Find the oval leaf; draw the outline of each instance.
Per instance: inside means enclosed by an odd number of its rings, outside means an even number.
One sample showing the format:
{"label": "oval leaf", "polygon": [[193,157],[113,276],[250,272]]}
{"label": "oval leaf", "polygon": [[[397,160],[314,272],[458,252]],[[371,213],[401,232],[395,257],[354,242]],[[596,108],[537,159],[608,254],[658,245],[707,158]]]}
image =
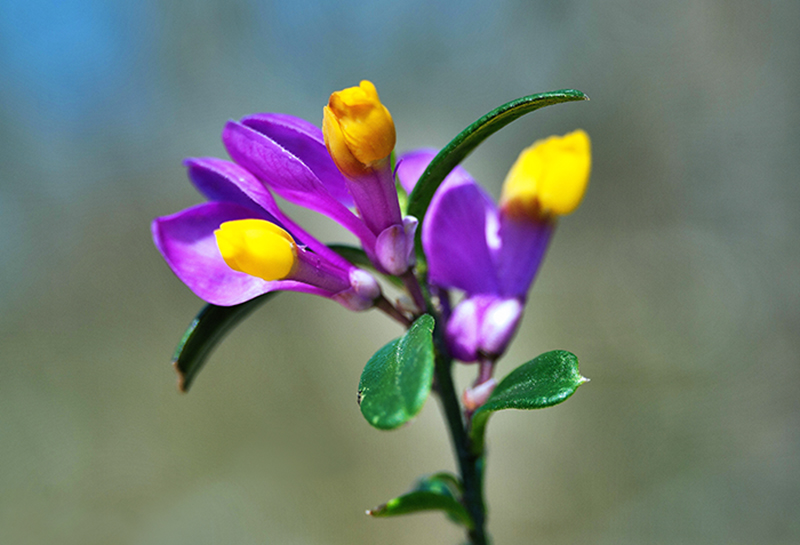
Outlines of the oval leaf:
{"label": "oval leaf", "polygon": [[404,336],[389,343],[375,353],[365,366],[360,379],[358,395],[361,412],[370,424],[379,429],[394,429],[407,422],[419,412],[424,404],[432,387],[434,364],[434,350],[432,336],[435,320],[429,315],[422,315],[411,327]]}
{"label": "oval leaf", "polygon": [[460,133],[437,154],[422,174],[409,197],[408,214],[417,218],[420,223],[417,229],[417,251],[421,257],[420,235],[425,214],[435,192],[446,176],[480,144],[487,138],[513,121],[526,114],[546,106],[571,101],[588,100],[587,96],[579,90],[567,89],[526,96],[507,103],[491,111],[470,125]]}
{"label": "oval leaf", "polygon": [[437,510],[444,511],[450,520],[471,529],[474,525],[467,511],[458,498],[457,492],[460,488],[460,481],[453,475],[442,473],[421,479],[413,491],[397,497],[374,509],[366,511],[368,515],[376,517],[386,517],[426,511]]}
{"label": "oval leaf", "polygon": [[485,429],[488,418],[493,412],[504,409],[537,409],[552,406],[564,401],[574,393],[578,387],[589,380],[579,375],[578,360],[574,354],[563,350],[555,350],[541,355],[515,369],[498,384],[485,404],[478,408],[473,415],[470,432],[474,452],[481,452],[483,448]]}
{"label": "oval leaf", "polygon": [[221,306],[210,304],[206,304],[187,329],[175,351],[172,360],[172,364],[178,375],[178,387],[183,392],[187,391],[198,373],[213,350],[233,328],[255,309],[277,293],[270,292],[240,304],[232,306]]}

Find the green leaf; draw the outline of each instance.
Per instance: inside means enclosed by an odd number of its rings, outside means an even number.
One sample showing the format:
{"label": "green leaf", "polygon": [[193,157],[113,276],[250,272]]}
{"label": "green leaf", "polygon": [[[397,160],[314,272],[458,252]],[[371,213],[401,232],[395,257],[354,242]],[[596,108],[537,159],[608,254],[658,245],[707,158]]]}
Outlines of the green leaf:
{"label": "green leaf", "polygon": [[507,103],[491,111],[467,127],[442,149],[431,162],[421,176],[409,197],[408,214],[417,218],[420,223],[417,230],[417,254],[422,255],[419,236],[427,209],[435,192],[446,176],[478,146],[487,138],[519,117],[545,106],[571,101],[588,100],[587,96],[579,90],[567,89],[526,96]]}
{"label": "green leaf", "polygon": [[187,391],[208,357],[214,349],[231,330],[256,308],[274,296],[277,292],[271,292],[234,306],[219,306],[211,304],[206,304],[187,329],[175,351],[172,360],[172,364],[178,375],[178,387],[183,392]]}
{"label": "green leaf", "polygon": [[372,356],[363,370],[359,385],[358,396],[361,412],[370,424],[379,429],[394,429],[406,423],[420,411],[428,396],[432,386],[434,366],[434,351],[432,335],[435,320],[429,315],[424,315],[415,321],[405,335],[387,344]]}
{"label": "green leaf", "polygon": [[482,452],[486,425],[489,417],[493,412],[504,409],[537,409],[553,406],[566,400],[584,383],[589,380],[579,375],[578,360],[574,354],[563,350],[555,350],[541,355],[515,369],[498,384],[485,404],[478,408],[473,415],[470,433],[474,452]]}
{"label": "green leaf", "polygon": [[442,471],[420,479],[417,484],[416,489],[425,490],[435,490],[444,492],[445,488],[454,498],[460,498],[463,493],[463,484],[457,476],[449,472]]}
{"label": "green leaf", "polygon": [[412,491],[395,498],[386,503],[367,512],[368,515],[376,517],[387,517],[432,510],[442,510],[454,522],[470,529],[474,526],[470,516],[460,500],[460,481],[454,476],[448,473],[437,473],[437,474],[421,479]]}
{"label": "green leaf", "polygon": [[[328,244],[328,247],[355,266],[375,272],[377,272],[374,266],[363,249],[354,246],[343,244]],[[403,282],[397,277],[386,274],[381,274],[385,279],[400,288],[404,288]]]}

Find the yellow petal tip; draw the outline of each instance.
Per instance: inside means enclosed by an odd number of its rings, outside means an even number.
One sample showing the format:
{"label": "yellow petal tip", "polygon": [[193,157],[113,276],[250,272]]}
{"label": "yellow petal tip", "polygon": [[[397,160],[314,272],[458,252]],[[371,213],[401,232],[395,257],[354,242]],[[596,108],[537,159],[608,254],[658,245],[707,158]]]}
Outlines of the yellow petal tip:
{"label": "yellow petal tip", "polygon": [[574,211],[580,204],[588,184],[591,167],[591,146],[589,137],[585,131],[580,129],[563,136],[552,136],[544,140],[538,141],[522,152],[506,177],[501,198],[501,205],[506,212],[515,216],[525,216],[537,219],[554,215],[565,215]]}
{"label": "yellow petal tip", "polygon": [[323,133],[326,145],[334,161],[343,173],[351,177],[357,177],[373,164],[388,157],[394,148],[396,140],[396,133],[391,115],[386,107],[381,103],[375,86],[369,80],[362,80],[360,85],[335,92],[331,96],[323,114]]}
{"label": "yellow petal tip", "polygon": [[218,248],[223,259],[231,269],[270,281],[282,279],[290,275],[297,261],[297,247],[290,234],[278,226],[266,220],[254,219],[245,219],[226,222],[222,223],[214,233]]}

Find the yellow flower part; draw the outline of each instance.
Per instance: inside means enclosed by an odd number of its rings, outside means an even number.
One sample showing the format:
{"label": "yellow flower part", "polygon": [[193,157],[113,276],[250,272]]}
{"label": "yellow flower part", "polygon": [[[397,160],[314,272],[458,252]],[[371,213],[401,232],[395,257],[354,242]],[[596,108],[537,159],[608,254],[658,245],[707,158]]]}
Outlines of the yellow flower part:
{"label": "yellow flower part", "polygon": [[375,87],[371,82],[363,80],[358,87],[352,87],[333,93],[324,109],[323,132],[325,143],[337,167],[346,175],[353,178],[363,174],[371,165],[388,157],[394,148],[396,139],[395,127],[390,113],[380,101]]}
{"label": "yellow flower part", "polygon": [[566,215],[575,210],[580,203],[587,187],[591,168],[590,138],[583,130],[577,130],[562,137],[552,136],[544,140],[538,141],[523,151],[509,172],[504,183],[500,204],[506,213],[514,217],[525,216],[536,219],[552,215]]}
{"label": "yellow flower part", "polygon": [[292,271],[297,261],[297,249],[296,244],[289,233],[269,221],[257,219],[246,219],[222,223],[214,232],[218,248],[227,265],[235,270],[270,281],[286,278]]}

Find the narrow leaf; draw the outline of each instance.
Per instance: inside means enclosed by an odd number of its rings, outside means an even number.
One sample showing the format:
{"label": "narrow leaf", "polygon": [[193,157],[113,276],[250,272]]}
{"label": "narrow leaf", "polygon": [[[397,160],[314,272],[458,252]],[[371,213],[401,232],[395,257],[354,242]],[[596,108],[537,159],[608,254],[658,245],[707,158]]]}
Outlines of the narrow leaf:
{"label": "narrow leaf", "polygon": [[556,350],[541,355],[515,369],[499,383],[485,404],[478,408],[473,415],[470,432],[474,452],[482,452],[486,424],[490,415],[496,411],[506,409],[537,409],[552,406],[564,401],[574,393],[578,387],[589,380],[579,375],[578,360],[574,354],[563,350]]}
{"label": "narrow leaf", "polygon": [[259,306],[277,293],[272,292],[260,296],[241,304],[227,307],[210,304],[206,304],[187,329],[175,351],[172,360],[172,364],[178,375],[178,387],[183,392],[187,391],[208,357],[225,336],[248,315]]}
{"label": "narrow leaf", "polygon": [[367,511],[368,515],[376,517],[386,517],[433,510],[441,510],[454,522],[470,529],[474,526],[471,518],[463,505],[459,500],[460,481],[454,476],[444,473],[440,473],[420,480],[414,490],[393,499],[377,508]]}
{"label": "narrow leaf", "polygon": [[[543,107],[569,101],[588,100],[587,96],[579,90],[567,89],[526,96],[507,103],[491,111],[470,125],[460,133],[441,150],[431,162],[421,176],[409,197],[408,214],[417,218],[420,224],[417,230],[418,236],[422,231],[422,224],[426,212],[434,194],[446,176],[478,146],[487,138],[513,121],[526,114]],[[418,254],[422,254],[417,236]]]}
{"label": "narrow leaf", "polygon": [[417,489],[431,489],[431,487],[438,489],[443,486],[447,488],[454,497],[460,497],[463,493],[463,484],[459,478],[455,475],[446,471],[442,471],[428,476],[420,480],[417,485]]}
{"label": "narrow leaf", "polygon": [[360,379],[358,395],[361,412],[370,424],[379,429],[394,429],[406,423],[420,411],[428,396],[432,386],[434,363],[434,352],[432,336],[435,320],[429,315],[422,315],[403,336],[390,342],[373,355],[364,368]]}

